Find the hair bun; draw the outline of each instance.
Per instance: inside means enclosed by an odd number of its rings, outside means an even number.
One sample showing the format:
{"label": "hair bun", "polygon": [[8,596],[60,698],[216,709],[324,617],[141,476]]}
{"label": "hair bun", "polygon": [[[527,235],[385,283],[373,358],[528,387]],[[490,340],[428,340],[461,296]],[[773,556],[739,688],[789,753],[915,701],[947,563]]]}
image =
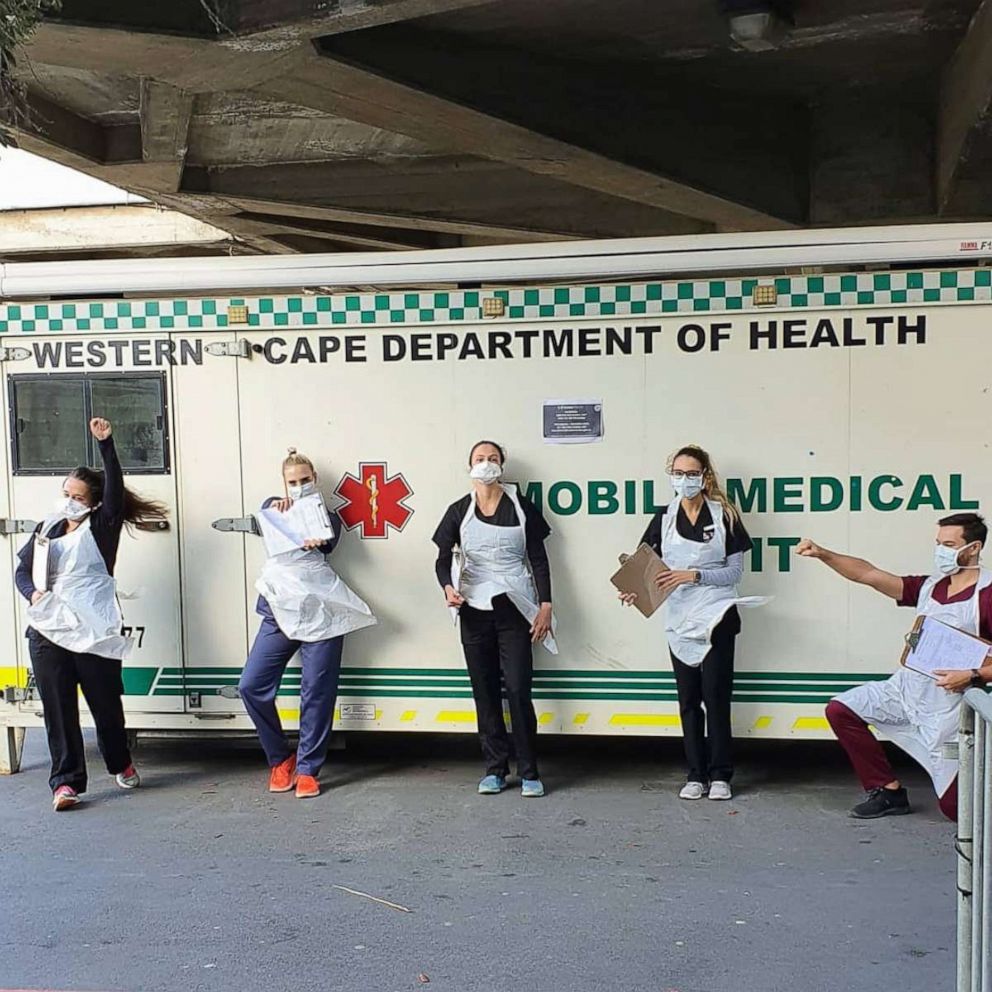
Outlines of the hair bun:
{"label": "hair bun", "polygon": [[291,456],[297,454],[299,450],[295,447],[291,446],[287,448],[287,454]]}

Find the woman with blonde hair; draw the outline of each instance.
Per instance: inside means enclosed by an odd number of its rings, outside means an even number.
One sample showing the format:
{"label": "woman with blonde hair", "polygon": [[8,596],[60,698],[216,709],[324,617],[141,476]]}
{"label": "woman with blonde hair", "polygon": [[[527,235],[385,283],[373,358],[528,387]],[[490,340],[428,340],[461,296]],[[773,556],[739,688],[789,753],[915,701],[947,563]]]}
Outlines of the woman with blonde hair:
{"label": "woman with blonde hair", "polygon": [[[736,587],[743,574],[743,556],[753,545],[736,509],[726,497],[709,454],[698,445],[685,445],[669,460],[668,471],[675,498],[654,516],[641,539],[661,556],[670,570],[658,575],[657,586],[669,594],[665,604],[665,629],[676,680],[688,770],[679,798],[725,800],[732,798],[730,783],[733,774],[731,716],[735,640],[742,627],[737,605],[757,605],[764,600],[740,598]],[[630,605],[634,597],[621,594],[621,599]]]}
{"label": "woman with blonde hair", "polygon": [[[320,794],[318,775],[326,757],[338,687],[344,635],[378,622],[369,607],[336,574],[325,559],[336,547],[342,527],[338,514],[330,512],[332,538],[325,542],[306,540],[300,548],[268,556],[256,586],[259,593],[256,609],[263,619],[239,682],[240,695],[257,731],[270,768],[269,791],[281,793],[295,790],[297,798],[312,798]],[[286,512],[296,500],[318,494],[317,473],[311,460],[291,447],[282,465],[284,496],[267,498],[261,507]],[[293,752],[282,728],[275,701],[287,663],[299,651],[301,660],[300,723],[298,748]]]}

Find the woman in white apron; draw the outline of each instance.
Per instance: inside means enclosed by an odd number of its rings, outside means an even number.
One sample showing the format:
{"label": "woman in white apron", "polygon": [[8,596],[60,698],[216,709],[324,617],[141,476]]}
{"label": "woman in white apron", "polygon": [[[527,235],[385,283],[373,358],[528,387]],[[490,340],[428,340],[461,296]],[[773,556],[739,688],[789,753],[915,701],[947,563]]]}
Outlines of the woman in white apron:
{"label": "woman in white apron", "polygon": [[553,636],[550,569],[544,542],[551,531],[539,510],[510,483],[501,483],[505,458],[503,449],[492,441],[479,441],[471,450],[468,463],[473,490],[448,508],[432,539],[439,548],[435,571],[449,607],[457,611],[461,639],[476,706],[479,735],[487,770],[478,787],[479,794],[497,794],[506,787],[509,770],[510,747],[503,712],[501,679],[506,692],[522,793],[526,798],[545,795],[536,760],[536,717],[532,701],[533,644],[541,642],[551,653],[558,653]]}
{"label": "woman in white apron", "polygon": [[[675,499],[655,515],[641,539],[662,557],[670,570],[659,577],[659,586],[671,593],[663,606],[665,630],[676,680],[687,765],[687,779],[679,794],[685,800],[730,800],[733,771],[731,717],[735,640],[741,628],[737,605],[757,605],[764,600],[740,598],[736,588],[743,572],[743,557],[753,544],[735,508],[727,500],[707,451],[690,444],[677,451],[668,466]],[[634,597],[622,594],[620,598],[629,605]]]}
{"label": "woman in white apron", "polygon": [[122,661],[131,652],[131,640],[122,635],[123,621],[113,576],[122,529],[125,525],[166,520],[166,507],[140,497],[124,486],[122,469],[113,443],[111,423],[103,418],[90,420],[90,432],[97,439],[104,468],[102,473],[83,466],[73,470],[65,480],[53,513],[46,518],[20,552],[15,584],[30,604],[27,610],[29,647],[34,679],[40,693],[52,765],[50,780],[56,812],[76,806],[87,787],[87,772],[79,717],[78,692],[83,694],[95,724],[99,747],[107,769],[122,789],[134,789],[141,783],[128,748],[123,707]]}
{"label": "woman in white apron", "polygon": [[[961,690],[992,680],[992,667],[973,672],[943,672],[937,680],[902,666],[888,679],[859,685],[833,698],[826,708],[826,716],[852,764],[868,796],[851,810],[852,817],[865,819],[910,813],[908,796],[868,724],[919,762],[930,775],[942,812],[953,821],[957,816],[957,761],[943,755],[943,746],[957,739]],[[864,560],[830,551],[806,539],[796,549],[801,556],[820,559],[848,580],[867,585],[924,615],[992,640],[992,573],[979,565],[979,556],[987,537],[987,526],[977,513],[959,513],[939,520],[934,559],[935,572],[929,576],[899,576],[885,571]]]}
{"label": "woman in white apron", "polygon": [[[256,610],[263,618],[239,682],[240,695],[255,726],[270,768],[269,792],[294,792],[299,799],[319,796],[318,775],[326,757],[335,707],[345,634],[378,623],[370,608],[340,579],[326,560],[340,537],[341,523],[336,513],[330,515],[334,538],[324,543],[308,539],[301,548],[268,557],[256,585],[259,595]],[[291,448],[282,466],[284,497],[271,497],[262,505],[286,512],[295,500],[317,492],[317,474],[310,459]],[[298,650],[301,664],[299,739],[297,750],[292,750],[283,730],[275,701],[286,666]]]}

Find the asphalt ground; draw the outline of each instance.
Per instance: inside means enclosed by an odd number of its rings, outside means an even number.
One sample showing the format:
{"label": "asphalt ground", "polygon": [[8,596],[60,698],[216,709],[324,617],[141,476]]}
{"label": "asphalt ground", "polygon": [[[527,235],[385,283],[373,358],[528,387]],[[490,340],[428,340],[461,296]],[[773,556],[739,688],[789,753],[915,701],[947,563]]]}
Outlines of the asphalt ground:
{"label": "asphalt ground", "polygon": [[861,795],[837,745],[742,741],[733,803],[678,801],[682,772],[678,740],[541,738],[546,799],[523,800],[516,787],[497,797],[478,797],[473,789],[482,771],[473,737],[350,734],[345,751],[333,751],[323,774],[324,795],[308,802],[266,793],[261,753],[249,742],[158,741],[141,743],[136,756],[146,784],[133,794],[116,789],[90,740],[91,784],[86,804],[64,815],[51,813],[44,739],[30,731],[21,774],[0,780],[0,989],[110,990],[124,992],[313,992],[639,990],[654,992],[950,991],[954,981],[954,828],[942,819],[922,771],[902,762],[915,815],[865,822],[846,816]]}

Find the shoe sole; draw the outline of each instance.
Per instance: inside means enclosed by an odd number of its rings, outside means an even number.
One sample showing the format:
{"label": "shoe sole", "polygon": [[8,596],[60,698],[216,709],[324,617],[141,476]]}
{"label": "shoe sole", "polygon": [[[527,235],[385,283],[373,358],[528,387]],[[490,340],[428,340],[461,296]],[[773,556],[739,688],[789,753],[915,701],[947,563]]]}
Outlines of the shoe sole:
{"label": "shoe sole", "polygon": [[296,792],[296,798],[300,799],[304,799],[315,798],[319,796],[321,792],[318,791],[314,792],[305,792],[307,793]]}
{"label": "shoe sole", "polygon": [[479,795],[497,795],[501,793],[505,789],[478,789],[477,791]]}
{"label": "shoe sole", "polygon": [[116,783],[118,787],[124,790],[133,790],[139,788],[141,784],[140,780],[130,783],[123,782],[116,779]]}
{"label": "shoe sole", "polygon": [[284,787],[275,787],[270,785],[268,789],[269,793],[282,794],[295,790],[295,783],[291,783]]}
{"label": "shoe sole", "polygon": [[521,792],[522,798],[540,798],[544,797],[546,793],[542,791],[543,792]]}
{"label": "shoe sole", "polygon": [[710,801],[724,802],[729,801],[733,799],[733,795],[725,796],[715,796],[711,794],[706,797]]}
{"label": "shoe sole", "polygon": [[60,797],[53,802],[53,808],[55,812],[62,812],[74,808],[80,804],[80,799],[77,797]]}
{"label": "shoe sole", "polygon": [[879,813],[866,815],[854,812],[853,810],[849,812],[848,817],[863,820],[882,818],[894,815],[907,815],[913,812],[909,806],[903,808],[891,808]]}

